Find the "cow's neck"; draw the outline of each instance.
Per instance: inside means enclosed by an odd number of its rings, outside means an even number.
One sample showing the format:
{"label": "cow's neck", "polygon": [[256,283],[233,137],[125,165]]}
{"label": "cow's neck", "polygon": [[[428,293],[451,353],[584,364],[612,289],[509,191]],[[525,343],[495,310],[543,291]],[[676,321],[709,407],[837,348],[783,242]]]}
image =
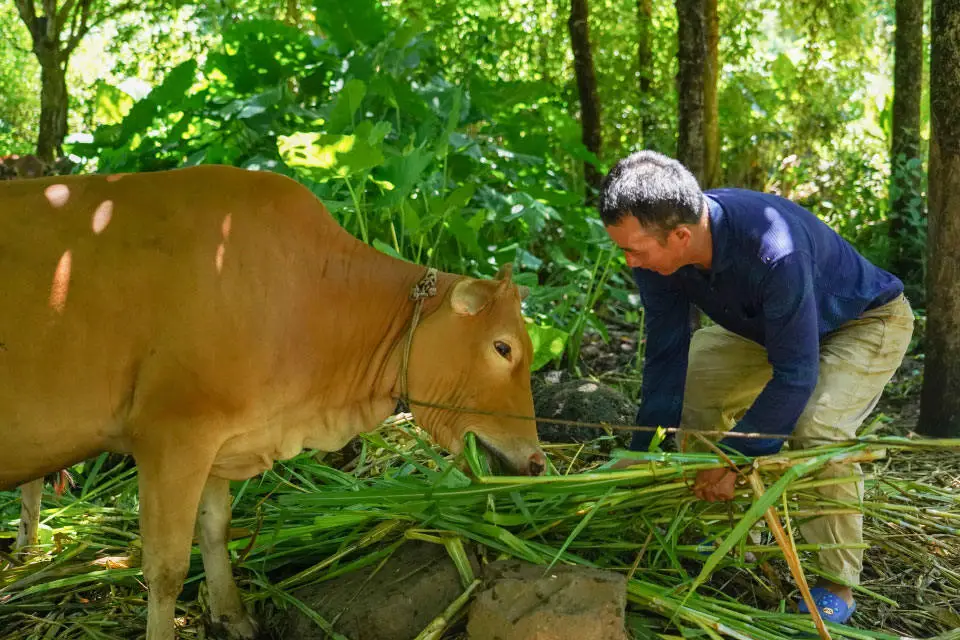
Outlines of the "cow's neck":
{"label": "cow's neck", "polygon": [[[334,440],[348,439],[360,432],[372,429],[393,413],[399,396],[403,346],[408,337],[415,304],[410,298],[410,292],[426,273],[426,267],[393,258],[357,242],[343,254],[327,255],[327,264],[319,266],[327,276],[321,280],[315,294],[316,316],[323,319],[320,326],[313,327],[318,365],[312,374],[321,410],[330,418],[320,420],[328,436],[331,428],[340,434]],[[420,318],[421,322],[442,305],[450,288],[461,276],[438,272],[437,295],[424,299]],[[328,390],[330,375],[338,378],[337,390],[332,396]],[[331,297],[329,285],[332,272],[337,280],[335,296]],[[339,265],[340,273],[335,272],[334,264]]]}

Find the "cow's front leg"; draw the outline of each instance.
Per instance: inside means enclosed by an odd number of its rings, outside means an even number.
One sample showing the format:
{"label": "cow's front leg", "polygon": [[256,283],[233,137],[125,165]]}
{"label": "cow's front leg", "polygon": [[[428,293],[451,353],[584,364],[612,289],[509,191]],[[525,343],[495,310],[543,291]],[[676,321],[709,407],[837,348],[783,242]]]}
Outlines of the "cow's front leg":
{"label": "cow's front leg", "polygon": [[153,432],[165,434],[164,438],[151,438],[149,442],[139,442],[134,450],[139,476],[140,521],[143,550],[142,568],[148,589],[147,640],[174,640],[175,605],[189,568],[189,558],[201,495],[210,471],[214,452],[189,437],[191,430],[169,429],[164,425],[150,425]]}
{"label": "cow's front leg", "polygon": [[26,555],[28,547],[37,546],[42,493],[44,480],[42,477],[33,481],[21,485],[21,513],[16,542],[17,555]]}
{"label": "cow's front leg", "polygon": [[213,623],[222,627],[231,639],[249,640],[257,636],[257,627],[244,608],[234,578],[227,548],[228,536],[231,517],[231,505],[228,480],[211,476],[207,481],[201,499],[199,511],[199,536],[206,579],[211,618]]}

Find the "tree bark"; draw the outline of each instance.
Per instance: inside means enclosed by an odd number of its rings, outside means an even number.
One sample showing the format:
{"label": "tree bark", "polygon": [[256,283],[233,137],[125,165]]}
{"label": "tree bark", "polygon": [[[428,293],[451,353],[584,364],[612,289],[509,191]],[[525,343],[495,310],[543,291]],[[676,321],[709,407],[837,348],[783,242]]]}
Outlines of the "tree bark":
{"label": "tree bark", "polygon": [[910,243],[909,234],[917,231],[908,225],[912,213],[923,213],[920,159],[920,140],[923,57],[923,0],[896,0],[896,17],[894,87],[892,118],[890,205],[889,235],[891,250],[891,269],[901,278],[913,280],[922,278],[921,258],[918,245]]}
{"label": "tree bark", "polygon": [[705,0],[675,0],[678,17],[678,60],[679,64],[678,79],[678,130],[677,159],[686,166],[702,185],[704,184],[704,79],[703,70],[706,60]]}
{"label": "tree bark", "polygon": [[706,63],[703,68],[704,78],[704,188],[711,188],[719,185],[721,179],[720,154],[719,105],[718,83],[720,69],[719,50],[719,29],[718,0],[705,0],[706,50]]}
{"label": "tree bark", "polygon": [[285,7],[285,13],[284,20],[286,24],[299,27],[301,17],[301,13],[299,4],[299,0],[286,0]]}
{"label": "tree bark", "polygon": [[653,33],[652,22],[652,0],[637,0],[639,96],[642,142],[645,149],[656,150],[655,139],[655,118],[651,110],[652,99],[651,92],[651,86],[653,75],[652,37]]}
{"label": "tree bark", "polygon": [[956,106],[956,96],[960,94],[960,0],[932,0],[932,41],[930,77],[931,123],[929,194],[927,305],[928,318],[925,349],[926,355],[919,425],[920,432],[930,435],[955,437],[960,436],[960,254],[956,249],[960,244],[960,111]]}
{"label": "tree bark", "polygon": [[537,41],[540,78],[545,84],[551,84],[550,67],[550,29],[543,24],[545,17],[551,15],[549,0],[545,0],[542,9],[538,8],[542,12],[540,17],[539,24],[540,29]]}
{"label": "tree bark", "polygon": [[59,61],[55,55],[41,57],[41,106],[40,123],[37,147],[37,156],[49,164],[57,157],[63,156],[62,145],[67,133],[68,95],[66,81],[66,68]]}
{"label": "tree bark", "polygon": [[[588,150],[599,157],[601,148],[601,127],[599,101],[597,93],[597,82],[590,44],[588,21],[588,0],[571,0],[571,9],[568,23],[581,111],[582,141]],[[584,176],[588,186],[586,200],[589,205],[593,200],[593,190],[601,188],[602,176],[595,166],[590,162],[584,162]]]}

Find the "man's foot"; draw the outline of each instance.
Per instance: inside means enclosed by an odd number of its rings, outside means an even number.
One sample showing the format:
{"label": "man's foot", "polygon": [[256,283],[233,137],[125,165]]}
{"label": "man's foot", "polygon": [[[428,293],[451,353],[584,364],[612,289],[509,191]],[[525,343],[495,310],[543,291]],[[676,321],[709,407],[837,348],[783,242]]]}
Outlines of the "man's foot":
{"label": "man's foot", "polygon": [[[846,624],[852,616],[856,609],[856,605],[851,588],[828,581],[821,581],[817,586],[811,589],[811,594],[822,618],[826,621],[841,624]],[[799,603],[799,612],[804,613],[810,613],[805,601],[801,599]]]}
{"label": "man's foot", "polygon": [[832,593],[842,598],[848,606],[853,605],[854,601],[853,591],[850,587],[840,584],[825,580],[819,580],[816,586],[824,588],[828,590]]}

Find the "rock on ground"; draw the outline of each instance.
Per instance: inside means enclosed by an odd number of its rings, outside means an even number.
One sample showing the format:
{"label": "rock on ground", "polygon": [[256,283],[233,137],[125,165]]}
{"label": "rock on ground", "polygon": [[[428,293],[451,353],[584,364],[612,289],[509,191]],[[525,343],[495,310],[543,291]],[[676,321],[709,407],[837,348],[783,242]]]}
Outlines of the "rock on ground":
{"label": "rock on ground", "polygon": [[[349,573],[336,579],[296,591],[293,595],[333,624],[335,630],[351,640],[412,640],[454,600],[464,592],[459,574],[443,546],[413,540],[400,547],[375,575],[373,567]],[[318,626],[299,610],[291,608],[281,626],[278,637],[302,640],[320,640],[328,637]],[[475,572],[479,571],[479,565],[474,565]]]}
{"label": "rock on ground", "polygon": [[625,627],[626,579],[622,574],[581,567],[557,566],[544,573],[546,567],[513,560],[492,563],[485,572],[485,589],[476,596],[470,608],[467,630],[469,640],[629,640]]}

